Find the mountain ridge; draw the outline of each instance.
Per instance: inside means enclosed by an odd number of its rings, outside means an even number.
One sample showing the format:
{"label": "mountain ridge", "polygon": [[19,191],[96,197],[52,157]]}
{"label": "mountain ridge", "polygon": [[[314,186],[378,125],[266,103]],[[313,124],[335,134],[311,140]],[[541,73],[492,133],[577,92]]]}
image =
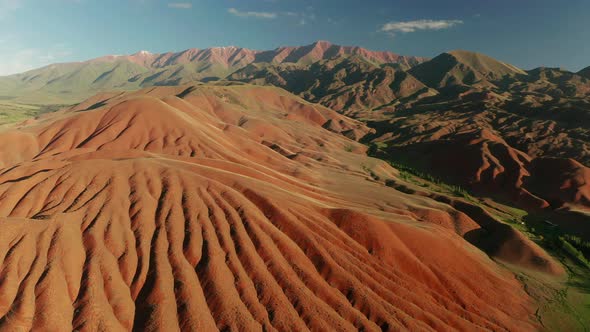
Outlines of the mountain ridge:
{"label": "mountain ridge", "polygon": [[28,329],[211,330],[329,330],[445,330],[452,329],[529,330],[586,327],[582,298],[578,301],[572,275],[587,281],[587,273],[574,272],[572,258],[588,266],[590,229],[590,78],[556,68],[538,68],[526,71],[474,51],[450,51],[412,67],[382,53],[365,53],[362,48],[337,46],[321,41],[305,46],[258,53],[234,47],[153,54],[143,50],[127,56],[107,56],[80,63],[55,65],[0,80],[0,98],[8,100],[69,100],[73,104],[20,118],[0,131],[0,223],[4,224],[0,252],[4,283],[0,289],[0,330]]}
{"label": "mountain ridge", "polygon": [[106,89],[119,90],[133,90],[150,86],[187,84],[196,81],[213,81],[223,79],[234,72],[251,64],[261,63],[306,65],[336,57],[358,56],[375,65],[395,64],[403,68],[409,68],[427,60],[425,58],[399,55],[392,52],[382,51],[370,51],[362,47],[342,46],[323,41],[319,41],[309,45],[296,47],[280,47],[273,50],[259,51],[233,46],[201,49],[193,48],[177,52],[155,53],[140,51],[130,55],[108,55],[84,61],[52,64],[44,67],[13,75],[0,77],[0,96],[10,97],[15,96],[28,103],[45,103],[44,99],[57,100],[61,97],[67,102],[72,103],[78,102]]}
{"label": "mountain ridge", "polygon": [[491,87],[495,86],[491,81],[498,80],[505,76],[518,75],[526,75],[526,72],[514,66],[505,63],[480,53],[461,50],[455,50],[447,52],[441,54],[431,60],[416,66],[409,70],[410,73],[429,86],[433,88],[446,88],[450,86],[465,85],[474,85],[482,87]]}
{"label": "mountain ridge", "polygon": [[579,71],[577,74],[585,77],[589,79],[590,79],[590,66],[588,67],[587,67]]}
{"label": "mountain ridge", "polygon": [[235,46],[217,46],[205,48],[190,48],[175,52],[154,53],[149,51],[142,50],[132,54],[124,55],[106,55],[81,61],[53,63],[45,66],[20,73],[9,75],[2,77],[18,76],[28,72],[58,65],[78,64],[100,62],[114,62],[118,60],[126,60],[152,68],[160,68],[171,65],[187,63],[193,60],[205,59],[212,56],[216,60],[224,60],[227,65],[237,61],[235,57],[241,56],[247,58],[252,58],[251,62],[258,63],[264,62],[275,63],[297,63],[307,56],[311,57],[312,62],[330,58],[339,55],[358,55],[380,64],[401,62],[408,65],[413,65],[428,60],[425,57],[402,55],[389,51],[376,51],[357,46],[343,46],[323,40],[319,40],[311,44],[300,46],[282,46],[269,50],[258,50]]}

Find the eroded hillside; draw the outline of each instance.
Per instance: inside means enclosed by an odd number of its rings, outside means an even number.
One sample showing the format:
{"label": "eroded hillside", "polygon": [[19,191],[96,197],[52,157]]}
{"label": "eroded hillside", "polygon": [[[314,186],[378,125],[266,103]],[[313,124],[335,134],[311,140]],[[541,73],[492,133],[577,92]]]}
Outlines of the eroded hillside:
{"label": "eroded hillside", "polygon": [[[435,194],[406,182],[388,163],[365,156],[367,147],[345,137],[361,138],[371,130],[361,123],[271,87],[191,85],[145,89],[137,92],[99,95],[72,108],[49,114],[0,133],[0,327],[4,330],[223,330],[440,330],[444,329],[535,330],[541,327],[535,313],[539,305],[501,261],[556,279],[564,275],[561,265],[516,230],[461,198]],[[491,250],[484,234],[491,234],[495,247],[519,250]]]}

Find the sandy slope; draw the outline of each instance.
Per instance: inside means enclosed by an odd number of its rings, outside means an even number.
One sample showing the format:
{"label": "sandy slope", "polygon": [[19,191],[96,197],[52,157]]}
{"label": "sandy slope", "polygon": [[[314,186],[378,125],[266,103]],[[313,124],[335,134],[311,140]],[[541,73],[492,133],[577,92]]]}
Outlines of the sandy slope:
{"label": "sandy slope", "polygon": [[[396,171],[384,163],[364,156],[365,147],[338,133],[361,136],[369,130],[363,125],[320,106],[312,105],[279,89],[244,86],[189,86],[174,88],[154,88],[126,94],[98,96],[71,109],[61,111],[0,134],[0,330],[164,331],[185,330],[371,330],[535,330],[535,305],[513,275],[463,238],[496,224],[461,202],[444,202],[444,198],[408,194],[383,185],[378,179],[396,178]],[[532,257],[516,257],[545,272],[560,273],[560,268],[539,248],[508,230],[509,235],[484,244],[501,251],[505,244],[514,245]]]}

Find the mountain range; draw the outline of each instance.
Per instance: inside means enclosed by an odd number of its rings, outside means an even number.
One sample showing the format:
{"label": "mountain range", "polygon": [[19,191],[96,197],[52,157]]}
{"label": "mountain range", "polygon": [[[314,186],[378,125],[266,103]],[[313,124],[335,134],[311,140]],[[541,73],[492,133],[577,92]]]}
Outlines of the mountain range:
{"label": "mountain range", "polygon": [[156,54],[144,51],[122,56],[112,55],[81,62],[54,64],[24,73],[0,78],[0,96],[18,96],[19,101],[38,103],[54,102],[58,103],[79,101],[105,89],[118,89],[131,90],[143,87],[182,84],[198,81],[213,81],[222,79],[234,72],[250,64],[283,64],[306,65],[334,57],[357,56],[374,65],[395,64],[401,68],[407,69],[426,60],[424,58],[398,55],[390,52],[377,52],[358,47],[348,47],[336,45],[323,41],[319,41],[310,45],[299,47],[283,47],[267,51],[258,51],[237,47],[218,47],[203,49],[189,49],[181,52]]}
{"label": "mountain range", "polygon": [[321,41],[307,46],[261,51],[227,47],[158,54],[143,51],[127,56],[107,56],[83,62],[56,64],[0,79],[0,115],[26,110],[0,130],[0,330],[341,330],[345,331],[442,330],[587,330],[590,270],[590,68],[575,73],[558,68],[523,69],[483,54],[461,50],[446,52],[430,59],[335,45]]}
{"label": "mountain range", "polygon": [[[358,47],[346,47],[320,41],[300,47],[283,47],[268,51],[256,51],[235,47],[192,49],[176,53],[154,54],[144,51],[128,56],[106,56],[84,62],[56,64],[24,73],[0,78],[0,93],[5,99],[26,103],[61,104],[77,102],[99,92],[113,90],[130,90],[153,86],[173,86],[195,82],[230,81],[280,87],[309,101],[321,104],[347,116],[367,122],[374,132],[370,135],[350,137],[372,144],[377,144],[394,155],[402,150],[404,156],[419,154],[413,160],[421,167],[459,184],[497,192],[498,187],[512,199],[524,200],[528,206],[546,206],[555,201],[525,188],[530,166],[535,158],[547,157],[568,158],[579,161],[584,168],[590,165],[590,79],[586,77],[587,69],[577,74],[556,68],[542,67],[527,71],[482,54],[461,50],[448,52],[431,59],[371,51]],[[426,153],[439,144],[475,148],[469,143],[483,139],[479,155],[469,162],[474,166],[465,171],[435,166],[441,165],[433,153]],[[494,149],[486,153],[489,138],[494,145],[517,151],[526,157],[501,158]],[[590,205],[589,194],[568,194],[568,203]],[[507,167],[506,162],[519,167]],[[491,162],[487,160],[505,160],[501,162]]]}

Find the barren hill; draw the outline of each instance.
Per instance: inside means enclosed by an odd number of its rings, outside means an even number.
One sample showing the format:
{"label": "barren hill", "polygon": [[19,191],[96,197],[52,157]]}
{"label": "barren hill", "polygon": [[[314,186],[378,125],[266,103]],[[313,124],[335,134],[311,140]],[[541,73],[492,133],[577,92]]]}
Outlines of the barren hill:
{"label": "barren hill", "polygon": [[310,101],[320,103],[346,115],[359,118],[364,117],[370,118],[375,117],[376,109],[390,104],[395,100],[435,95],[436,91],[428,88],[421,82],[398,66],[380,66],[370,62],[360,56],[340,57],[319,61],[307,66],[287,64],[277,65],[251,64],[237,71],[229,76],[228,80],[245,82],[261,85],[272,85],[281,87]]}
{"label": "barren hill", "polygon": [[492,81],[500,79],[507,75],[527,74],[524,71],[512,65],[501,62],[483,54],[461,50],[457,50],[442,54],[429,61],[422,64],[410,70],[410,73],[427,85],[434,88],[445,88],[459,85],[479,86],[484,87],[493,85]]}
{"label": "barren hill", "polygon": [[[102,94],[69,109],[44,116],[0,133],[0,317],[0,327],[5,330],[252,330],[446,330],[450,329],[533,330],[540,328],[535,318],[535,299],[529,296],[513,273],[489,258],[550,275],[562,275],[561,266],[522,234],[461,199],[435,195],[406,182],[385,162],[365,156],[366,147],[341,135],[361,136],[371,131],[365,125],[276,88],[241,85],[190,85],[147,89],[131,93]],[[385,182],[406,188],[398,190]]]}
{"label": "barren hill", "polygon": [[[521,202],[523,207],[559,208],[568,203],[582,205],[586,210],[590,205],[573,194],[549,194],[545,191],[532,193],[524,187],[525,180],[532,182],[540,181],[530,178],[532,161],[536,158],[562,158],[564,162],[573,159],[588,167],[590,163],[590,80],[578,74],[561,69],[542,67],[526,71],[479,53],[464,51],[450,51],[407,70],[395,65],[375,65],[359,57],[338,58],[316,62],[308,66],[298,65],[251,64],[230,75],[227,79],[262,85],[275,85],[286,89],[310,101],[320,103],[341,113],[363,121],[377,132],[362,139],[366,144],[377,144],[392,157],[408,162],[422,171],[471,189],[484,189],[485,193],[507,197],[512,202]],[[556,195],[568,200],[557,200],[550,198]],[[573,179],[571,183],[584,183]]]}

